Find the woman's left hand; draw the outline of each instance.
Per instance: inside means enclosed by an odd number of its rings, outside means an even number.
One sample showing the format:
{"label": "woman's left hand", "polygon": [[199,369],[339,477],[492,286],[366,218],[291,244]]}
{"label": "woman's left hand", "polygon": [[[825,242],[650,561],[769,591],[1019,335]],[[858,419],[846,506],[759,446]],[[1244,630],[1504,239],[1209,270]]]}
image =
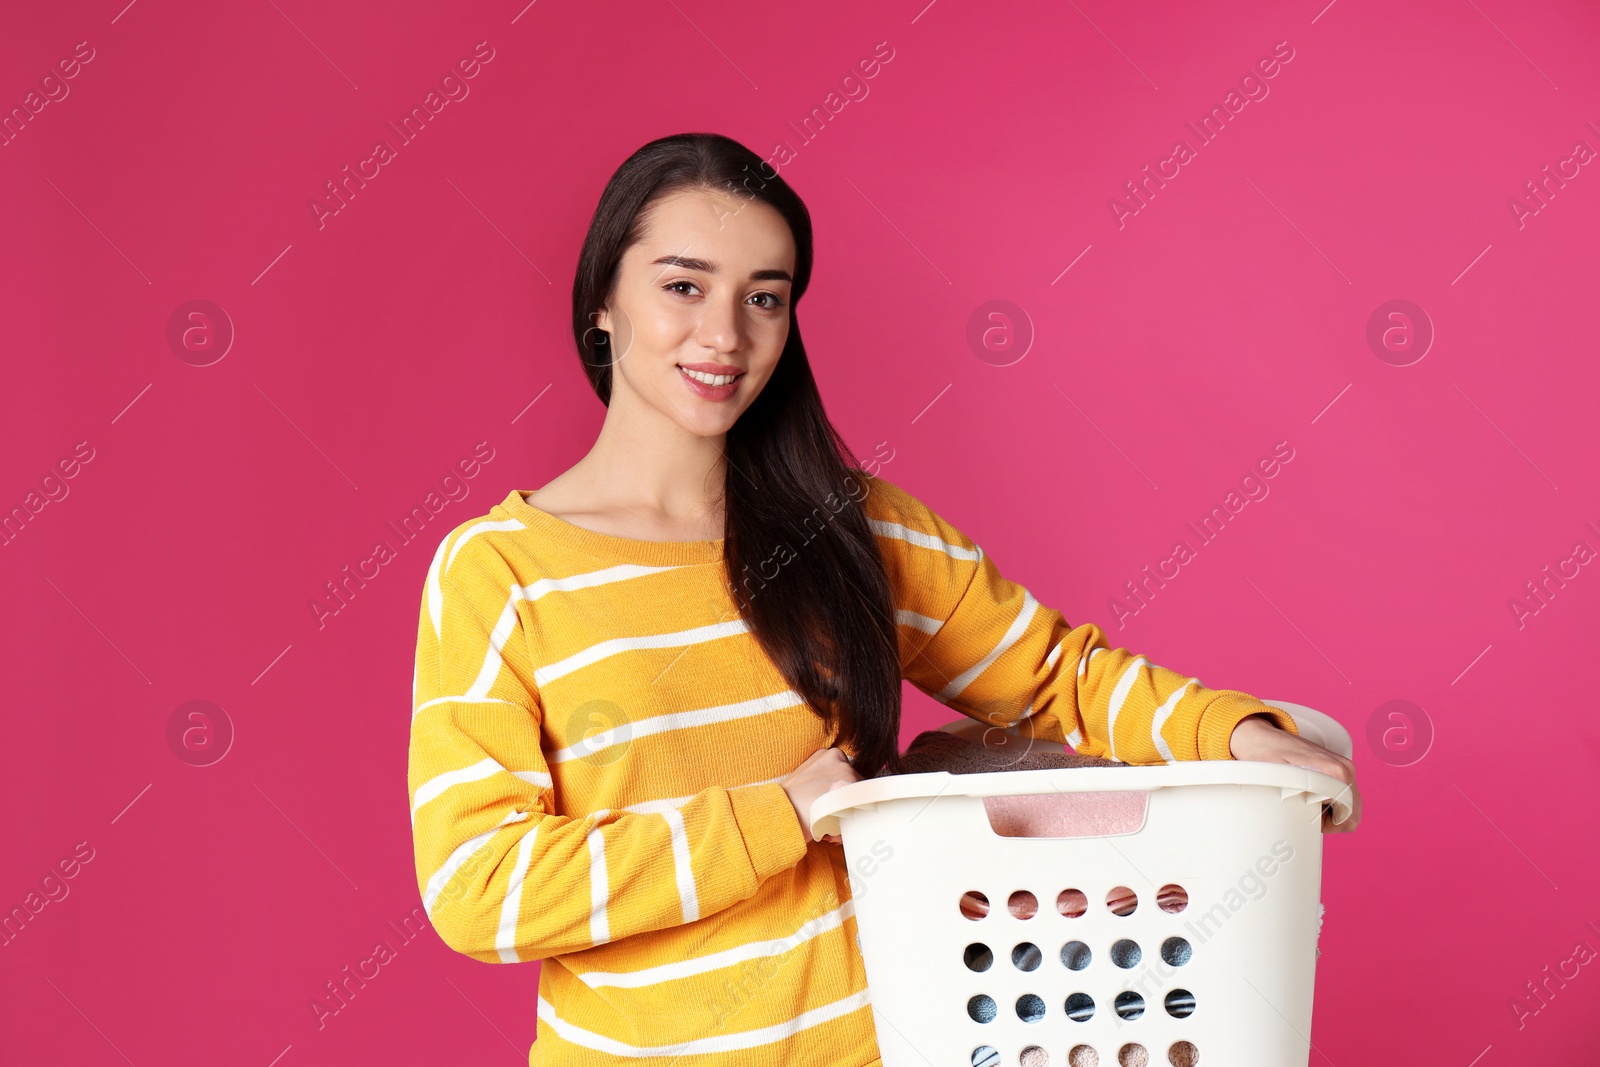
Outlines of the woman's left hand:
{"label": "woman's left hand", "polygon": [[1349,788],[1350,815],[1343,823],[1333,824],[1331,810],[1323,812],[1322,832],[1348,832],[1355,829],[1361,817],[1360,795],[1356,784],[1354,766],[1351,760],[1280,727],[1266,715],[1252,715],[1237,723],[1230,737],[1230,752],[1235,759],[1290,764],[1329,775],[1347,784]]}

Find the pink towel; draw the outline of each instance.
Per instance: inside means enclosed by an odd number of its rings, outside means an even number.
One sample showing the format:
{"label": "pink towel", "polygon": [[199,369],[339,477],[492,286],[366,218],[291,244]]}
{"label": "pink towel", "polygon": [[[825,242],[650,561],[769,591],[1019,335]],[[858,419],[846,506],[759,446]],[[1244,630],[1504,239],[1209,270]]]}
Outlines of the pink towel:
{"label": "pink towel", "polygon": [[[1000,837],[1074,837],[1133,832],[1144,822],[1147,796],[1143,792],[1110,791],[1106,792],[1001,795],[981,798],[992,828]],[[901,757],[901,774],[947,771],[956,774],[1063,768],[1128,766],[1120,762],[1084,755],[1044,742],[1031,745],[1006,736],[1001,745],[986,745],[938,729],[919,733]],[[961,911],[971,919],[988,914],[989,901],[980,893],[966,893],[960,900]],[[1018,893],[1008,901],[1008,909],[1018,917],[1029,917],[1037,911],[1038,903],[1029,893]],[[1055,902],[1065,914],[1085,904],[1075,899]],[[1131,910],[1131,901],[1107,901],[1114,911]]]}

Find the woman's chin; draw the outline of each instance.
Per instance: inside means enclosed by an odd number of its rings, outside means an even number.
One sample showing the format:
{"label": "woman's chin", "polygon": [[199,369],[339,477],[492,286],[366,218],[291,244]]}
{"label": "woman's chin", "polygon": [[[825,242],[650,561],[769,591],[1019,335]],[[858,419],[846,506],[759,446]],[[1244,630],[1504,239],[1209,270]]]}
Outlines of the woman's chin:
{"label": "woman's chin", "polygon": [[703,413],[686,421],[680,417],[679,422],[688,430],[704,437],[716,437],[727,433],[737,420],[737,415],[723,408],[716,411]]}

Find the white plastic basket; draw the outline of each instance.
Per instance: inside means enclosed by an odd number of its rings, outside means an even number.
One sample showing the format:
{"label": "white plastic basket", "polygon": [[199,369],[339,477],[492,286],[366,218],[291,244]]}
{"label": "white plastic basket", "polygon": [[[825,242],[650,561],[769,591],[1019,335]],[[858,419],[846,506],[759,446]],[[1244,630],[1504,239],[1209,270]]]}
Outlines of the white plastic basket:
{"label": "white plastic basket", "polygon": [[[1158,766],[900,775],[859,781],[819,797],[809,812],[813,837],[837,832],[844,848],[883,1067],[1189,1067],[1287,1067],[1308,1064],[1317,938],[1320,928],[1321,814],[1329,802],[1339,823],[1349,816],[1348,787],[1336,778],[1285,764],[1209,759]],[[1041,795],[1024,803],[1051,805],[1078,820],[1099,819],[1090,835],[1049,837],[1002,836],[990,822],[991,810],[1002,819],[1007,797]],[[1302,705],[1266,701],[1292,715],[1303,737],[1349,757],[1350,736],[1336,721]],[[991,908],[975,921],[960,906],[968,892],[983,893]],[[1131,913],[1114,913],[1107,897],[1126,888],[1137,898]],[[1031,892],[1037,906],[1033,915],[1012,914],[1010,899]],[[1179,886],[1188,898],[1181,910],[1167,910],[1176,900]]]}

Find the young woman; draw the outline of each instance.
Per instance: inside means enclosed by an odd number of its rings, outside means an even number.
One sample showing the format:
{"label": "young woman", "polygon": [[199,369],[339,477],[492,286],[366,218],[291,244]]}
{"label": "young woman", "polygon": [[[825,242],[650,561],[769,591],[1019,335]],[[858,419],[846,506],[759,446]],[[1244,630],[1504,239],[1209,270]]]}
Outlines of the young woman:
{"label": "young woman", "polygon": [[1131,763],[1237,758],[1302,764],[1355,784],[1350,762],[1298,737],[1288,716],[1239,691],[1216,690],[1109,644],[1095,624],[1073,626],[1002,575],[979,547],[905,489],[862,470],[826,417],[801,339],[795,309],[812,276],[812,222],[798,195],[744,146],[721,136],[689,133],[647,143],[607,183],[582,248],[573,291],[573,329],[585,373],[607,412],[596,442],[582,460],[534,492],[512,491],[486,515],[460,524],[440,542],[426,580],[419,622],[408,773],[418,882],[430,921],[450,947],[487,963],[542,960],[532,1064],[869,1065],[879,1061],[841,846],[811,838],[804,818],[823,791],[896,767],[902,678],[961,713],[1026,736]]}

